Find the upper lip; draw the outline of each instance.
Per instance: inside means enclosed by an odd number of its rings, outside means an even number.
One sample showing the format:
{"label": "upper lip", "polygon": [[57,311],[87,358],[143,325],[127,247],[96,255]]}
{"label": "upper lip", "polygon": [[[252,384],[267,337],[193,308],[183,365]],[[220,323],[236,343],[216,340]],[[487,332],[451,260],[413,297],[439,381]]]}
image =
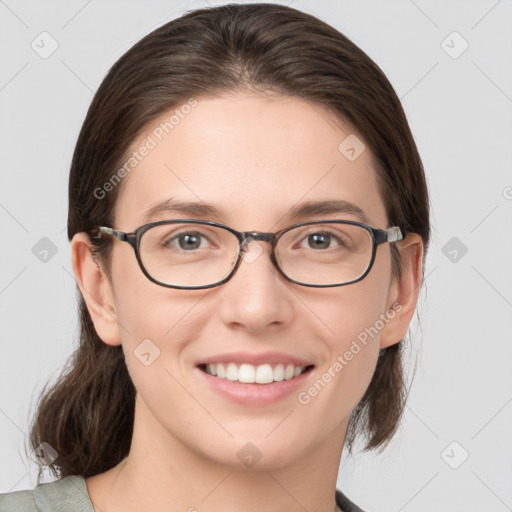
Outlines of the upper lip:
{"label": "upper lip", "polygon": [[248,352],[239,351],[235,352],[228,352],[204,358],[197,362],[195,366],[220,363],[227,363],[231,362],[239,364],[247,363],[256,366],[267,364],[276,364],[280,363],[287,364],[292,364],[296,366],[309,366],[313,364],[306,360],[282,352],[272,351],[256,353]]}

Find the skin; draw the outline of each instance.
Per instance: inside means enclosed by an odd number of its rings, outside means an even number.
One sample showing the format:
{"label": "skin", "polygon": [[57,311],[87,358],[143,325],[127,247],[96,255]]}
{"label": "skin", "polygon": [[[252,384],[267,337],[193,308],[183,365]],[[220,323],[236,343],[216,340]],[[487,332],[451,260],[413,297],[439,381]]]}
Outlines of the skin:
{"label": "skin", "polygon": [[[137,392],[134,433],[129,456],[112,470],[85,480],[96,512],[133,511],[208,511],[334,511],[336,482],[349,416],[371,382],[380,348],[399,342],[405,335],[414,312],[421,281],[422,239],[413,233],[397,244],[404,262],[401,280],[392,280],[390,244],[379,246],[372,271],[362,281],[348,286],[310,289],[286,281],[270,263],[270,246],[262,242],[263,251],[250,265],[243,262],[234,277],[222,286],[206,290],[178,290],[157,286],[142,274],[130,245],[114,240],[110,278],[92,257],[88,238],[81,232],[71,240],[74,272],[100,338],[108,345],[122,345],[129,371]],[[282,220],[288,209],[305,200],[345,199],[362,207],[373,227],[388,228],[386,212],[378,190],[373,157],[368,147],[355,161],[349,161],[338,149],[339,143],[353,131],[321,106],[296,98],[239,92],[220,96],[197,98],[199,104],[125,178],[116,204],[114,229],[130,232],[144,223],[142,213],[158,202],[171,197],[213,203],[224,210],[224,216],[216,220],[239,230],[274,232],[296,222]],[[306,405],[300,404],[295,392],[275,404],[256,408],[233,403],[208,387],[196,375],[194,367],[199,358],[242,349],[254,352],[276,349],[311,361],[316,365],[302,390],[312,385],[351,344],[364,329],[370,326],[397,301],[402,307],[375,337]],[[132,351],[147,337],[162,351],[149,367],[142,364]],[[248,442],[252,442],[263,456],[251,469],[242,464],[236,453]],[[136,140],[132,148],[137,147],[166,114]],[[188,217],[181,214],[162,213],[153,220]],[[353,214],[323,216],[327,218],[358,220]]]}

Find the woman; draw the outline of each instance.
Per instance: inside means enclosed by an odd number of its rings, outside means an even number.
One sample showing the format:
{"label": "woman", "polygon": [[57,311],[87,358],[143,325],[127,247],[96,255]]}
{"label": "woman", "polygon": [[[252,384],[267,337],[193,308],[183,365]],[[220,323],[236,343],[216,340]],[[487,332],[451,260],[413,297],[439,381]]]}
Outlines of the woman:
{"label": "woman", "polygon": [[81,340],[70,368],[51,389],[43,392],[31,434],[32,446],[59,481],[0,496],[0,510],[49,510],[57,504],[67,510],[307,511],[361,510],[335,486],[342,452],[361,437],[367,450],[384,448],[398,428],[406,397],[402,369],[402,345],[416,307],[430,235],[428,194],[422,164],[400,102],[386,77],[369,57],[338,31],[312,16],[278,4],[249,4],[194,10],[148,34],[114,64],[94,97],[77,142],[70,173],[68,233],[80,300]]}

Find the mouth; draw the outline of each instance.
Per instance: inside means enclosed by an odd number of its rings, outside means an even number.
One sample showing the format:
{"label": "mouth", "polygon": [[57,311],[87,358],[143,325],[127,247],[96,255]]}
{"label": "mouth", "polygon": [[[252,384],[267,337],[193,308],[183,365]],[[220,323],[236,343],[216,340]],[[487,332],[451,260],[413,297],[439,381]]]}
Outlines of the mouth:
{"label": "mouth", "polygon": [[249,351],[233,351],[207,356],[195,362],[194,372],[201,382],[206,385],[207,393],[211,391],[229,401],[238,405],[263,407],[279,403],[283,400],[291,400],[294,394],[302,387],[307,386],[308,382],[314,378],[315,364],[311,363],[310,355],[304,358],[289,352],[273,351],[262,351],[257,353]]}
{"label": "mouth", "polygon": [[232,362],[223,362],[225,363],[202,364],[196,365],[199,369],[210,376],[229,381],[247,384],[259,384],[264,385],[284,381],[290,381],[300,377],[314,368],[314,365],[309,365],[303,366],[287,363],[268,364],[254,365],[246,363],[239,364]]}

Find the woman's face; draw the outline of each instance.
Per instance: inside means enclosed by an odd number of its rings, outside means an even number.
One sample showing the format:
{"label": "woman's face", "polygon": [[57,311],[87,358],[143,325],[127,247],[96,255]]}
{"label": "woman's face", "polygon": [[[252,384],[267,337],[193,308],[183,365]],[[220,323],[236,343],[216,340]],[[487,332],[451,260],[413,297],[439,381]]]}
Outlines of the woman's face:
{"label": "woman's face", "polygon": [[[231,280],[219,287],[199,290],[183,290],[161,287],[144,277],[130,245],[113,240],[111,284],[119,337],[109,343],[122,343],[127,365],[138,394],[136,416],[140,428],[147,428],[149,439],[166,438],[203,457],[230,466],[250,465],[258,459],[258,467],[278,468],[315,450],[341,448],[350,413],[369,386],[383,337],[394,313],[388,312],[397,295],[392,278],[389,243],[378,247],[372,271],[360,282],[342,287],[310,288],[288,282],[272,266],[268,242],[250,242],[248,256]],[[362,220],[350,211],[291,218],[289,211],[306,202],[340,200],[359,206],[371,226],[386,229],[388,224],[369,149],[344,152],[340,145],[352,132],[321,106],[290,97],[268,97],[239,93],[220,97],[199,97],[194,107],[179,109],[173,125],[167,123],[173,112],[161,116],[132,146],[133,151],[149,148],[124,179],[115,209],[115,229],[129,232],[150,221],[188,218],[217,221],[240,231],[276,232],[294,223],[326,219]],[[291,379],[272,384],[244,384],[223,379],[227,392],[219,389],[219,377],[208,376],[197,365],[210,358],[226,363],[243,361],[275,364],[299,360],[314,367],[295,382]],[[174,201],[214,205],[219,215],[163,210],[147,219],[144,213],[170,198]],[[279,394],[279,386],[288,390]]]}

